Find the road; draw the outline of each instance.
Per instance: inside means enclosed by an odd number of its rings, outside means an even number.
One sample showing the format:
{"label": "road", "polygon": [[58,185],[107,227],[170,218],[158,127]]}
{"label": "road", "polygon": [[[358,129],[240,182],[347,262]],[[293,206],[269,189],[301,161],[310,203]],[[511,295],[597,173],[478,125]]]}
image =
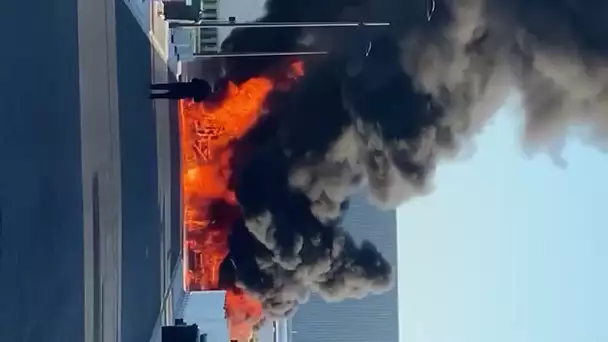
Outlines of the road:
{"label": "road", "polygon": [[3,5],[3,52],[0,56],[0,256],[0,341],[110,341],[148,342],[159,312],[171,267],[177,261],[179,233],[177,216],[179,192],[175,186],[178,156],[172,152],[176,145],[175,136],[168,133],[175,128],[174,106],[163,103],[154,106],[147,98],[147,85],[154,79],[167,78],[167,69],[160,57],[151,51],[148,40],[122,1],[68,0],[58,1],[10,1]]}

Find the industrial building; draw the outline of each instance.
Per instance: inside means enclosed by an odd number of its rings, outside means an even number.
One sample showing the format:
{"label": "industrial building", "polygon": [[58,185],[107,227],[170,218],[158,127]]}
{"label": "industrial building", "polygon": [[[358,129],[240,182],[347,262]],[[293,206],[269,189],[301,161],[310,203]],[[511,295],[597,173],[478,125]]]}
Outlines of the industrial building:
{"label": "industrial building", "polygon": [[[336,303],[327,303],[318,296],[312,296],[308,302],[300,307],[292,319],[281,324],[290,334],[279,342],[314,342],[318,341],[331,342],[335,341],[364,342],[399,342],[399,334],[398,287],[396,281],[393,289],[386,293],[379,295],[372,295],[362,299],[352,300]],[[351,200],[351,205],[343,224],[357,240],[368,240],[375,244],[387,260],[394,266],[395,281],[397,277],[398,253],[396,210],[382,211],[369,204],[364,195],[358,195]]]}
{"label": "industrial building", "polygon": [[[367,297],[361,300],[350,300],[339,303],[327,303],[320,298],[313,296],[308,303],[301,306],[294,318],[279,321],[266,325],[256,334],[256,342],[307,342],[322,339],[328,342],[348,340],[353,341],[397,342],[399,338],[398,290],[396,286],[386,294]],[[224,301],[225,293],[221,291],[188,291],[180,280],[183,279],[183,263],[173,278],[172,290],[163,306],[163,324],[171,323],[171,318],[182,319],[188,324],[196,324],[207,341],[230,341],[227,322],[224,316]],[[352,199],[351,207],[344,220],[344,224],[357,241],[368,240],[375,244],[392,265],[397,266],[397,224],[395,211],[381,211],[368,203],[364,195],[359,195]],[[222,39],[227,35],[226,28],[210,27],[193,27],[179,32],[188,32],[188,39],[195,53],[217,52]],[[208,60],[204,63],[185,63],[185,78],[196,76],[212,80],[220,68],[213,60]],[[200,0],[200,18],[209,21],[224,19],[220,10],[220,0]],[[159,342],[161,329],[158,323],[152,342]],[[397,271],[395,266],[395,280]]]}
{"label": "industrial building", "polygon": [[[312,296],[308,302],[300,307],[293,318],[277,321],[262,328],[257,334],[257,342],[315,342],[321,340],[326,342],[341,341],[399,342],[399,329],[398,288],[396,282],[394,288],[387,293],[336,303],[328,303],[317,296]],[[184,319],[188,324],[197,324],[201,332],[206,334],[207,341],[229,341],[229,335],[223,309],[224,291],[211,291],[183,292],[181,274],[177,274],[174,290],[176,295],[174,303],[166,308],[173,307],[172,317]],[[395,279],[397,279],[397,228],[396,211],[382,211],[369,204],[364,195],[357,195],[351,202],[350,209],[345,218],[344,225],[358,241],[366,239],[375,244],[389,262],[394,265]]]}
{"label": "industrial building", "polygon": [[176,316],[181,318],[189,324],[196,324],[199,328],[201,332],[207,336],[207,341],[229,342],[230,338],[228,328],[224,312],[224,305],[225,291],[196,291],[188,294],[182,304],[181,309]]}
{"label": "industrial building", "polygon": [[[340,341],[359,342],[399,342],[399,330],[398,287],[396,281],[395,286],[388,292],[378,295],[371,295],[362,299],[347,300],[339,303],[328,303],[317,296],[312,296],[308,302],[300,306],[294,317],[277,321],[262,328],[256,335],[259,342],[315,342],[321,340],[327,342]],[[184,319],[188,324],[196,324],[209,341],[230,341],[227,323],[224,317],[224,291],[204,291],[184,292],[183,281],[183,263],[174,279],[173,292],[174,303],[166,303],[165,310],[173,310],[171,317]],[[394,266],[395,280],[397,281],[398,249],[396,210],[382,211],[369,204],[364,194],[353,197],[349,210],[344,219],[344,225],[357,241],[368,240],[375,244],[387,260]],[[160,337],[160,328],[156,336]],[[159,338],[151,341],[158,342]]]}
{"label": "industrial building", "polygon": [[[207,27],[203,28],[199,28],[193,29],[193,45],[195,49],[194,53],[211,52],[217,52],[219,49],[219,35],[218,28],[214,27]],[[200,0],[202,5],[201,15],[201,19],[211,21],[220,19],[219,14],[219,0]]]}

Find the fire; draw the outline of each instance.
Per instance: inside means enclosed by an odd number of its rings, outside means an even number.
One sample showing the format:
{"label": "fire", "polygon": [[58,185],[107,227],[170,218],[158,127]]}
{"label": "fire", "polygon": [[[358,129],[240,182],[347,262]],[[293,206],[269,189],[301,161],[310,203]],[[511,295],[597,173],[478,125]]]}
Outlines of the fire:
{"label": "fire", "polygon": [[[230,152],[228,145],[230,141],[243,135],[255,122],[261,113],[264,102],[267,96],[275,86],[271,79],[261,77],[250,79],[241,85],[229,84],[225,98],[219,104],[197,103],[190,101],[180,101],[180,130],[182,165],[182,190],[183,195],[185,240],[184,253],[186,262],[185,283],[187,290],[191,291],[219,289],[219,267],[228,252],[228,236],[235,217],[229,213],[217,215],[210,206],[213,202],[219,200],[236,208],[235,196],[228,188],[228,179],[231,171],[229,166]],[[232,340],[245,341],[251,337],[254,325],[262,319],[261,303],[237,287],[226,289],[225,310]],[[288,78],[294,78],[303,75],[302,63],[297,62],[292,65]]]}

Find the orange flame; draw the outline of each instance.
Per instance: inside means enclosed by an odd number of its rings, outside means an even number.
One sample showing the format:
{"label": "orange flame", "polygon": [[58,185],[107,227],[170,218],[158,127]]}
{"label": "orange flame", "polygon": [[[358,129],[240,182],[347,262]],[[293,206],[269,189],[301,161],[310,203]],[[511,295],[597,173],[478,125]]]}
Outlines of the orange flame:
{"label": "orange flame", "polygon": [[[219,288],[219,267],[228,252],[228,237],[232,224],[232,220],[223,218],[212,222],[209,204],[213,200],[221,199],[230,204],[236,205],[235,195],[228,188],[230,150],[226,148],[230,141],[243,135],[255,122],[261,113],[264,101],[275,85],[269,78],[251,78],[240,86],[230,83],[225,97],[219,105],[180,101],[180,130],[182,165],[182,182],[184,213],[185,244],[184,248],[185,262],[185,286],[188,291],[213,290]],[[225,309],[231,340],[246,341],[252,336],[254,326],[262,319],[261,303],[238,288],[226,289]],[[289,73],[289,78],[300,77],[303,73],[302,62],[295,62]]]}

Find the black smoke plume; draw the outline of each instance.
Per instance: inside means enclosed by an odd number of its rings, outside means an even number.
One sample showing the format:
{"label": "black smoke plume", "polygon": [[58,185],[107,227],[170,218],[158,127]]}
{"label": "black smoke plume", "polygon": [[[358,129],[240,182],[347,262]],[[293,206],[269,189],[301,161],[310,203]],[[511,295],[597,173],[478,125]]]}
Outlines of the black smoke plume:
{"label": "black smoke plume", "polygon": [[[277,91],[267,100],[266,113],[245,137],[234,143],[233,174],[231,182],[244,216],[235,226],[231,238],[230,254],[222,268],[241,287],[261,298],[268,317],[287,315],[313,291],[332,301],[384,291],[391,285],[391,266],[369,242],[358,247],[340,224],[349,196],[362,187],[369,189],[370,199],[383,208],[392,208],[411,197],[427,193],[438,160],[453,155],[513,93],[521,97],[526,119],[525,141],[528,148],[545,151],[558,156],[566,134],[575,126],[590,141],[604,146],[608,124],[608,0],[269,0],[262,21],[333,21],[337,20],[388,21],[393,25],[386,29],[240,29],[233,31],[223,46],[228,51],[293,51],[307,49],[323,49],[332,52],[328,57],[304,59],[306,74],[288,91]],[[272,75],[289,64],[278,56],[225,64],[227,78],[237,83],[257,75]]]}

